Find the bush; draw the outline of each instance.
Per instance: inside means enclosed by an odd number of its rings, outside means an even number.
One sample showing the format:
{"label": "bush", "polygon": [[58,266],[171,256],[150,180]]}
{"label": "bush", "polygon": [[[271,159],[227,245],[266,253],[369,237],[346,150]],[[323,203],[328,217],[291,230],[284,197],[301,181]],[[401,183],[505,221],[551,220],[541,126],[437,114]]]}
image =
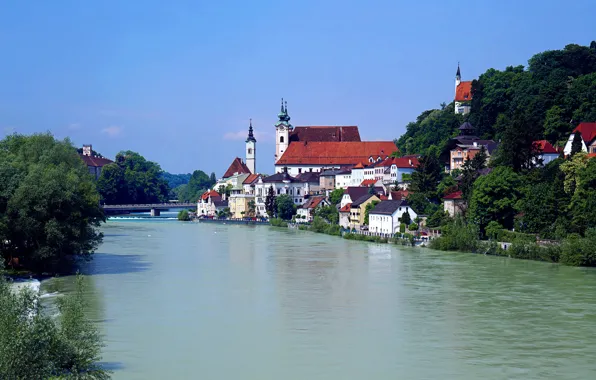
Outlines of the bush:
{"label": "bush", "polygon": [[288,223],[285,221],[279,218],[274,218],[270,219],[270,225],[274,227],[288,227]]}
{"label": "bush", "polygon": [[467,224],[463,218],[459,217],[451,223],[442,228],[442,236],[436,239],[431,240],[430,247],[434,249],[446,251],[454,251],[475,252],[479,246],[479,230],[477,226],[473,224]]}
{"label": "bush", "polygon": [[178,213],[177,218],[180,221],[190,221],[190,215],[188,211],[186,210],[182,210]]}
{"label": "bush", "polygon": [[344,238],[349,240],[364,241],[378,243],[387,243],[389,239],[378,236],[372,236],[357,234],[351,233],[347,233],[343,235]]}
{"label": "bush", "polygon": [[409,230],[412,231],[417,231],[419,226],[418,225],[417,223],[411,223],[408,227]]}
{"label": "bush", "polygon": [[403,233],[401,234],[405,233],[406,229],[406,225],[405,223],[401,223],[400,226],[400,233]]}
{"label": "bush", "polygon": [[564,241],[561,248],[561,257],[560,261],[562,264],[574,266],[596,266],[596,229],[592,228],[586,232],[586,237],[584,238],[577,234],[570,234]]}

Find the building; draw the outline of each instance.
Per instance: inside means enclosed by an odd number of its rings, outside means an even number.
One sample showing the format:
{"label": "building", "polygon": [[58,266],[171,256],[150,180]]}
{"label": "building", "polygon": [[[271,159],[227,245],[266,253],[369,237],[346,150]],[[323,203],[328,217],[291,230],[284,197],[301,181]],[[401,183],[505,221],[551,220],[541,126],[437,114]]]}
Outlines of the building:
{"label": "building", "polygon": [[350,227],[351,211],[351,203],[348,203],[339,209],[339,224],[342,228],[347,229],[351,228]]}
{"label": "building", "polygon": [[374,173],[374,179],[382,181],[384,185],[404,182],[404,174],[410,176],[416,169],[419,163],[418,158],[416,157],[405,157],[395,158],[391,157],[375,164]]}
{"label": "building", "polygon": [[410,208],[406,201],[402,200],[389,200],[378,203],[373,209],[369,211],[369,231],[374,233],[393,234],[398,233],[401,224],[400,220],[405,213],[409,214],[411,220],[415,220],[418,216],[416,212]]}
{"label": "building", "polygon": [[367,205],[373,202],[380,202],[380,198],[376,195],[367,193],[351,203],[350,208],[350,221],[349,228],[351,229],[355,228],[360,230],[365,224],[365,213]]}
{"label": "building", "polygon": [[540,140],[534,142],[534,146],[541,152],[538,158],[543,163],[541,164],[546,165],[551,162],[559,158],[560,154],[554,147],[551,143],[546,140]]}
{"label": "building", "polygon": [[582,151],[593,154],[596,153],[596,122],[582,122],[574,129],[572,134],[570,134],[569,138],[564,148],[564,154],[567,156],[571,154],[573,140],[576,133],[580,134],[582,138]]}
{"label": "building", "polygon": [[95,155],[92,148],[92,145],[83,145],[82,152],[80,155],[81,158],[86,165],[90,173],[95,179],[99,179],[103,167],[114,162],[110,160],[96,155]]}
{"label": "building", "polygon": [[339,169],[346,166],[353,166],[361,162],[373,163],[386,158],[398,149],[392,141],[361,141],[358,126],[315,126],[293,127],[290,123],[290,117],[287,110],[287,104],[282,100],[281,110],[278,116],[278,121],[275,125],[276,135],[275,172],[279,173],[287,170],[290,175],[296,175],[306,172],[320,172],[326,169]]}
{"label": "building", "polygon": [[448,213],[450,217],[453,217],[460,214],[464,212],[467,206],[465,200],[463,199],[463,195],[461,191],[457,191],[443,197],[444,211]]}
{"label": "building", "polygon": [[272,188],[275,196],[285,194],[291,197],[295,205],[300,206],[305,202],[308,197],[310,191],[309,182],[304,182],[295,177],[291,176],[286,172],[285,172],[272,175],[268,177],[259,177],[254,186],[255,188],[255,203],[258,216],[266,216],[265,203],[269,188]]}
{"label": "building", "polygon": [[459,128],[459,135],[449,141],[449,153],[450,151],[448,170],[451,171],[462,168],[467,159],[472,159],[483,147],[486,149],[487,161],[499,145],[494,140],[483,140],[474,135],[475,129],[470,122],[464,122]]}
{"label": "building", "polygon": [[250,119],[249,126],[249,130],[248,135],[246,141],[246,165],[250,172],[250,173],[255,174],[256,172],[256,143],[257,141],[254,136],[253,131],[252,123],[252,119]]}
{"label": "building", "polygon": [[[340,208],[342,208],[347,204],[355,202],[358,199],[371,192],[371,188],[361,187],[348,187],[344,190],[344,194],[340,202]],[[384,195],[384,189],[381,187],[374,187],[372,192],[377,196]]]}
{"label": "building", "polygon": [[309,194],[318,194],[321,192],[320,181],[320,172],[304,172],[297,175],[296,178],[304,183],[308,183],[309,189]]}
{"label": "building", "polygon": [[319,178],[319,186],[320,190],[325,191],[333,191],[336,187],[336,177],[342,170],[333,169],[329,169],[321,172]]}
{"label": "building", "polygon": [[207,216],[212,217],[217,216],[217,212],[221,211],[228,207],[228,202],[222,198],[220,194],[214,190],[208,190],[207,192],[203,193],[197,204],[197,216]]}
{"label": "building", "polygon": [[459,63],[456,74],[455,85],[455,114],[467,114],[471,111],[472,91],[472,81],[461,81],[461,75]]}
{"label": "building", "polygon": [[324,206],[328,206],[330,204],[324,196],[314,196],[309,198],[301,207],[297,209],[297,215],[296,222],[311,222],[314,218],[315,213],[317,209]]}

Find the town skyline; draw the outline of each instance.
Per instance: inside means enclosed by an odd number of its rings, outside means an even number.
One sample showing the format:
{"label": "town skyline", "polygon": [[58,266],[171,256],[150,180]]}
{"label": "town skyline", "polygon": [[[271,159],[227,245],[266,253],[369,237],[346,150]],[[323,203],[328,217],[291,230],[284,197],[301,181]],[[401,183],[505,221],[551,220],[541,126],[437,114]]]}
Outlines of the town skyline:
{"label": "town skyline", "polygon": [[[434,13],[416,4],[396,5],[386,1],[366,6],[333,2],[318,5],[316,14],[309,3],[298,5],[275,3],[259,7],[238,5],[230,11],[212,4],[199,8],[183,3],[167,7],[149,2],[137,18],[134,7],[107,2],[86,8],[74,2],[66,13],[40,3],[33,11],[18,3],[1,16],[2,45],[10,59],[0,63],[4,78],[0,87],[0,134],[52,131],[59,138],[70,137],[75,145],[92,144],[95,150],[112,159],[119,150],[134,150],[163,167],[168,172],[183,173],[201,169],[221,174],[234,156],[242,157],[250,118],[258,144],[257,171],[272,174],[276,117],[281,96],[286,98],[293,125],[358,125],[364,140],[391,140],[400,136],[420,112],[452,101],[457,63],[461,64],[462,80],[472,80],[490,68],[502,69],[510,65],[526,65],[529,57],[543,50],[560,49],[569,43],[588,44],[584,36],[593,34],[588,10],[595,6],[586,0],[572,3],[530,1],[512,8],[507,3],[466,5],[466,18],[483,22],[483,29],[468,33],[453,29],[463,25],[452,20],[461,17],[460,5],[435,3]],[[109,17],[109,31],[97,15]],[[511,26],[505,29],[495,27],[504,21]],[[289,28],[273,28],[281,22]],[[26,46],[39,46],[35,51]]]}

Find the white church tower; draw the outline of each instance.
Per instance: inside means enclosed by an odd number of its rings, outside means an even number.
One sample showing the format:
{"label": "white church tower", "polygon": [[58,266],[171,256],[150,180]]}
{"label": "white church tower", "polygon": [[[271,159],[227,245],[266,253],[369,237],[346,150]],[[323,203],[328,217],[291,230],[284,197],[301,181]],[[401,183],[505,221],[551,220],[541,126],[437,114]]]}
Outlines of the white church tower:
{"label": "white church tower", "polygon": [[281,110],[278,115],[279,121],[275,124],[276,132],[276,146],[275,163],[279,160],[288,147],[289,143],[290,132],[293,130],[293,126],[289,123],[290,119],[287,110],[287,102],[284,102],[282,97],[281,106]]}
{"label": "white church tower", "polygon": [[255,138],[253,134],[252,119],[250,119],[249,131],[248,136],[246,140],[246,164],[248,168],[252,174],[256,174],[256,144],[257,140]]}

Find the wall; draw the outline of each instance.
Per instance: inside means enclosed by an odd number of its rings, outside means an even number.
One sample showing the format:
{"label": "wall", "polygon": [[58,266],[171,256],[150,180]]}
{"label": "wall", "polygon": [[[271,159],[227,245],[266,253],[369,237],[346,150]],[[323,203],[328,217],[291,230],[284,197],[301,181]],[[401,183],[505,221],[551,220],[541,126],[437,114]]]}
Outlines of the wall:
{"label": "wall", "polygon": [[[574,133],[570,134],[569,138],[564,148],[564,154],[566,155],[570,155],[571,153],[572,148],[572,144],[574,137]],[[587,152],[588,152],[587,148],[582,138],[582,151]]]}

